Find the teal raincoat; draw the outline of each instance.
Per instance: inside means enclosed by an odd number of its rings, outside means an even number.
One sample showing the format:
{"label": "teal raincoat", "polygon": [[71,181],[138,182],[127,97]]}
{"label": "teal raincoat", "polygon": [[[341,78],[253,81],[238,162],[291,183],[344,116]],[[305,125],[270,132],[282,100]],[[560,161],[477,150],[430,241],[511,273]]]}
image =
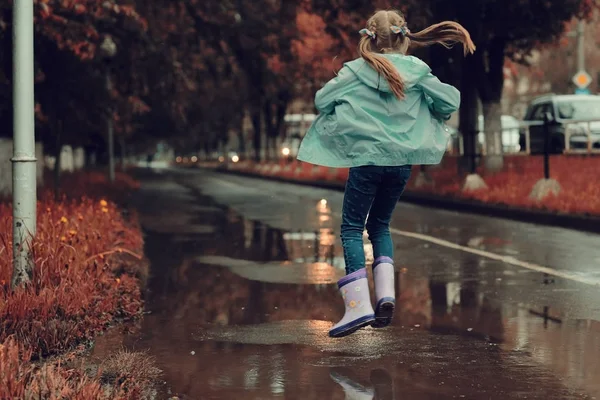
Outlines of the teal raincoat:
{"label": "teal raincoat", "polygon": [[375,71],[361,58],[345,64],[337,76],[316,93],[315,105],[320,114],[316,119],[302,141],[297,158],[301,161],[329,167],[354,167],[368,165],[387,166],[439,164],[446,150],[449,138],[449,131],[444,122],[458,109],[460,102],[460,93],[455,87],[443,83],[433,75],[428,65],[416,57],[396,54],[384,55],[396,66],[405,84],[405,98],[399,101],[391,91],[386,79]]}

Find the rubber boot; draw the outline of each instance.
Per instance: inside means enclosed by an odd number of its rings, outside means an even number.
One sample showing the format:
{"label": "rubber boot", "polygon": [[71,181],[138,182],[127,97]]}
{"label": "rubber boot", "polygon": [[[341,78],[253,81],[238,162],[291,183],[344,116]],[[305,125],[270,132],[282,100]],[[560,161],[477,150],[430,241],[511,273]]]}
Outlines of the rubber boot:
{"label": "rubber boot", "polygon": [[374,312],[371,303],[366,269],[364,268],[346,276],[338,281],[338,287],[345,304],[345,313],[343,317],[329,332],[329,336],[337,338],[346,336],[351,334],[363,327],[371,325],[375,320]]}
{"label": "rubber boot", "polygon": [[387,327],[391,323],[395,307],[394,265],[392,259],[388,257],[378,257],[373,264],[373,271],[376,300],[375,315],[376,319],[372,325],[373,328],[380,328]]}

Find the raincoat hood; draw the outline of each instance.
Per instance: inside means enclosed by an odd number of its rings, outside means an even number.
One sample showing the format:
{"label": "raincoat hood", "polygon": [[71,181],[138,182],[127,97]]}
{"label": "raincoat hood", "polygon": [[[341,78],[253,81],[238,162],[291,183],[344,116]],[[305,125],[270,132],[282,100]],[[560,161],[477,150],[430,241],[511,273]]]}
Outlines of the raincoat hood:
{"label": "raincoat hood", "polygon": [[[417,58],[398,54],[387,54],[382,56],[390,60],[399,72],[405,84],[405,89],[408,90],[416,85],[426,76],[432,71],[429,66]],[[391,89],[386,79],[376,72],[364,59],[360,58],[345,64],[356,76],[360,82],[374,89],[387,93],[391,93]]]}

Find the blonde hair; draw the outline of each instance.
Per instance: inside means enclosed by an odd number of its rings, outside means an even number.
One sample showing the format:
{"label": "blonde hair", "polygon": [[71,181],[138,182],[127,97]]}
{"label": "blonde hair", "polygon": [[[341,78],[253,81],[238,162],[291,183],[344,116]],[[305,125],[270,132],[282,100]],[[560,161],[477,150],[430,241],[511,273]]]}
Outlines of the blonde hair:
{"label": "blonde hair", "polygon": [[[403,15],[397,11],[377,11],[367,22],[367,28],[371,35],[363,35],[359,45],[359,54],[375,71],[386,79],[394,95],[399,99],[404,99],[405,85],[398,71],[391,61],[380,55],[392,53],[406,53],[410,47],[416,48],[429,46],[435,44],[440,44],[446,48],[450,48],[457,43],[462,43],[465,56],[474,52],[476,48],[467,30],[460,24],[450,21],[445,21],[431,26],[417,33],[411,33],[406,26],[406,21]],[[400,28],[400,33],[393,33],[393,29]]]}

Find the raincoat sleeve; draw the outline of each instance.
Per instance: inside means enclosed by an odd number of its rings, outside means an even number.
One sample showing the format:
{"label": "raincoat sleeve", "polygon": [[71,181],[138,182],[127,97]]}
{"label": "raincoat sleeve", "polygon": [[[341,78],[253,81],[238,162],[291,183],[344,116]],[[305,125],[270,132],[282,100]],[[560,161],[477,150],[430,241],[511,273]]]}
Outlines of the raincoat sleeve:
{"label": "raincoat sleeve", "polygon": [[435,116],[440,119],[447,120],[450,118],[451,114],[457,111],[460,105],[461,96],[459,91],[453,86],[443,83],[436,77],[430,73],[419,82],[419,85],[422,89],[430,109]]}
{"label": "raincoat sleeve", "polygon": [[348,89],[347,85],[354,79],[354,75],[347,67],[343,67],[336,77],[331,80],[315,94],[315,106],[318,111],[323,114],[331,114],[335,108],[335,106],[341,95]]}

